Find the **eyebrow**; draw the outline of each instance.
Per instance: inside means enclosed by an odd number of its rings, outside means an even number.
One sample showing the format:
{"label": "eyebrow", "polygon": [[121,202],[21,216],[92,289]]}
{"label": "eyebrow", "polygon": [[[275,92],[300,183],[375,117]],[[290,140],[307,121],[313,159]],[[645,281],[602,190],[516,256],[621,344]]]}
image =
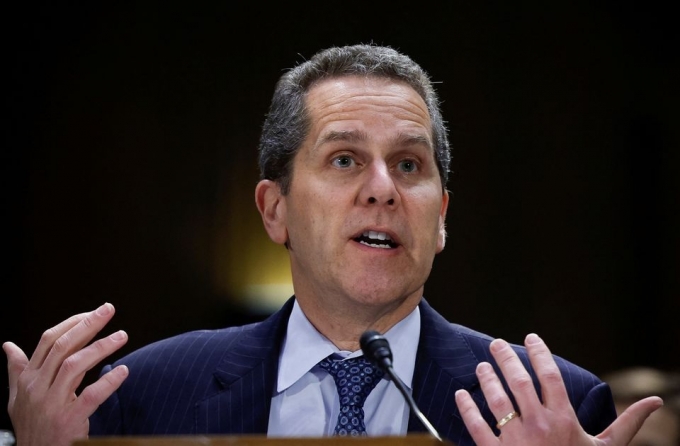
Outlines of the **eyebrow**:
{"label": "eyebrow", "polygon": [[342,141],[352,143],[368,140],[368,135],[366,132],[357,130],[351,130],[349,131],[330,131],[324,134],[322,138],[317,142],[316,146],[318,147],[330,142]]}
{"label": "eyebrow", "polygon": [[[343,141],[343,142],[354,143],[368,140],[368,135],[366,132],[358,130],[350,130],[348,131],[331,131],[323,135],[323,137],[317,142],[316,147],[318,147],[330,142]],[[427,137],[423,135],[403,133],[399,133],[393,141],[395,145],[402,146],[423,145],[429,148],[433,148],[431,141]]]}
{"label": "eyebrow", "polygon": [[429,138],[423,135],[413,134],[399,133],[395,141],[399,145],[406,146],[419,145],[423,145],[431,149],[434,148]]}

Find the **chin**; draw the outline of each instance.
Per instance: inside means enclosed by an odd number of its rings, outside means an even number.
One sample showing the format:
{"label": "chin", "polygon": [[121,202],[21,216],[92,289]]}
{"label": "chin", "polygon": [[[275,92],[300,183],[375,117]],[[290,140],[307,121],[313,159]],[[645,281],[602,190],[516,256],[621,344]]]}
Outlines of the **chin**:
{"label": "chin", "polygon": [[407,287],[405,290],[403,287],[396,288],[392,287],[373,287],[369,289],[356,290],[349,295],[353,296],[353,300],[363,305],[375,307],[380,307],[389,306],[397,304],[398,305],[409,299],[420,287],[416,287],[415,290],[409,292]]}

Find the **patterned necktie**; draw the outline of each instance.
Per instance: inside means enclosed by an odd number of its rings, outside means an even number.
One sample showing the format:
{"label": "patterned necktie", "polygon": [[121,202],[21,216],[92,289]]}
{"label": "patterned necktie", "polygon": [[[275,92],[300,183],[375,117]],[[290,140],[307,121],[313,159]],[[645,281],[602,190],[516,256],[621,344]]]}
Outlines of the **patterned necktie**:
{"label": "patterned necktie", "polygon": [[340,400],[340,411],[335,429],[335,435],[342,436],[367,436],[364,421],[364,413],[363,406],[366,398],[380,380],[384,374],[381,370],[377,369],[367,360],[363,357],[353,358],[345,360],[334,360],[329,357],[322,360],[319,365],[329,373],[334,378]]}

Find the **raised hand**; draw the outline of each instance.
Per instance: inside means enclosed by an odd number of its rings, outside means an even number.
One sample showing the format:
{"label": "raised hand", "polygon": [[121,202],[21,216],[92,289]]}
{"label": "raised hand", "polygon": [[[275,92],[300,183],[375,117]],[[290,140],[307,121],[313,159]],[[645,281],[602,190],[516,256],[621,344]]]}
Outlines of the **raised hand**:
{"label": "raised hand", "polygon": [[467,391],[461,390],[456,393],[456,402],[466,425],[477,446],[561,446],[623,446],[629,443],[649,415],[664,404],[660,397],[646,398],[634,404],[618,417],[605,431],[594,437],[583,430],[571,405],[561,374],[547,345],[535,334],[529,334],[524,341],[530,360],[541,386],[543,402],[539,399],[529,374],[509,344],[501,339],[494,340],[491,344],[491,351],[520,409],[516,412],[498,377],[490,364],[485,362],[479,364],[476,371],[483,392],[491,410],[497,420],[501,434],[497,437],[481,415],[479,409]]}
{"label": "raised hand", "polygon": [[95,336],[112,318],[115,311],[113,305],[105,303],[94,311],[73,316],[54,327],[44,332],[30,360],[18,346],[11,342],[4,342],[3,349],[8,358],[9,394],[8,409],[18,446],[70,446],[74,440],[88,438],[89,417],[121,384],[128,375],[128,369],[124,365],[115,368],[84,389],[78,396],[76,392],[86,373],[102,360],[126,344],[128,338],[124,331],[119,331],[88,345]]}

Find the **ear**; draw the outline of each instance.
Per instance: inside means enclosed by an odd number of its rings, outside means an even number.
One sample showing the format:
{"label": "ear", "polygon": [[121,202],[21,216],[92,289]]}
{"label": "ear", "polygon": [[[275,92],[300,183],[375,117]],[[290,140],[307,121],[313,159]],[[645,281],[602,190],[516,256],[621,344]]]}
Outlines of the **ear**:
{"label": "ear", "polygon": [[265,229],[273,242],[280,244],[286,244],[288,237],[286,223],[286,207],[285,198],[281,193],[278,183],[270,180],[262,180],[256,185],[255,196],[256,205],[261,215]]}
{"label": "ear", "polygon": [[440,211],[439,222],[439,230],[437,244],[437,253],[440,253],[444,249],[446,240],[446,226],[445,228],[447,210],[449,201],[449,192],[446,190],[444,190],[442,198],[442,203]]}

